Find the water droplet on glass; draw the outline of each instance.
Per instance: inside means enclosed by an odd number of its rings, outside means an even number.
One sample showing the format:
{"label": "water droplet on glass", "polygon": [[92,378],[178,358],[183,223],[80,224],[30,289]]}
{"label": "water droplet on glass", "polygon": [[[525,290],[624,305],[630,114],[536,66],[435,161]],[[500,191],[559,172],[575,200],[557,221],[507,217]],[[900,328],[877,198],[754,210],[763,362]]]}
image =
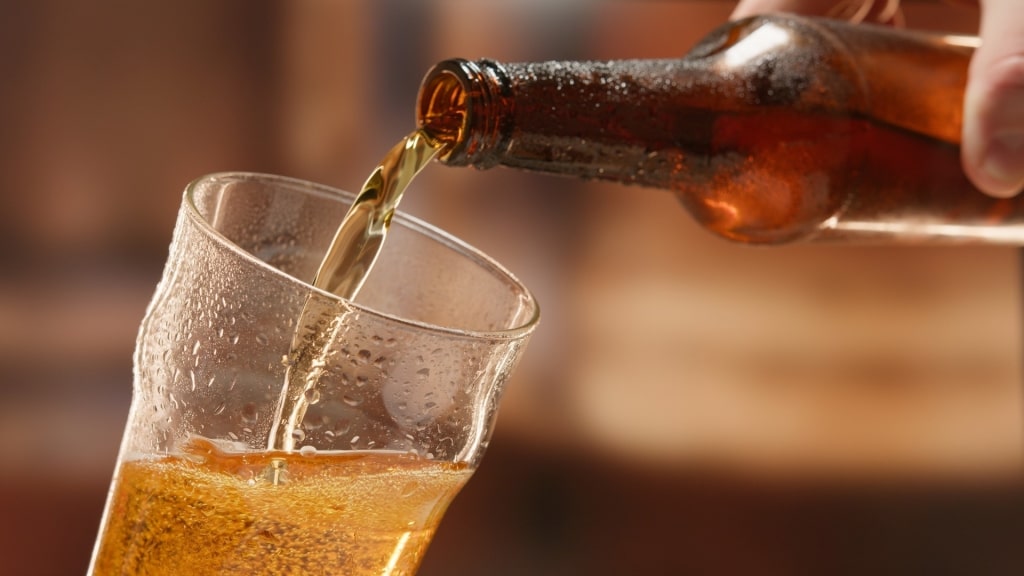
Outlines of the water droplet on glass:
{"label": "water droplet on glass", "polygon": [[299,451],[300,455],[305,456],[311,456],[315,454],[317,450],[314,446],[310,445],[303,445]]}
{"label": "water droplet on glass", "polygon": [[263,346],[267,345],[269,341],[269,339],[266,335],[261,333],[261,334],[256,334],[255,339],[257,343]]}
{"label": "water droplet on glass", "polygon": [[351,422],[347,419],[339,419],[334,423],[333,431],[334,435],[339,436],[346,434],[350,430]]}
{"label": "water droplet on glass", "polygon": [[363,364],[365,364],[369,362],[372,356],[372,352],[365,349],[361,349],[357,354],[358,361]]}
{"label": "water droplet on glass", "polygon": [[429,368],[421,368],[415,373],[421,378],[425,378],[429,376],[430,372]]}
{"label": "water droplet on glass", "polygon": [[225,411],[226,407],[226,403],[224,402],[220,402],[215,408],[213,412],[214,415],[218,415],[222,414]]}
{"label": "water droplet on glass", "polygon": [[357,407],[363,403],[362,397],[347,394],[342,397],[343,402],[348,405],[353,407]]}
{"label": "water droplet on glass", "polygon": [[317,417],[311,417],[308,413],[303,422],[303,428],[307,431],[314,431],[319,429],[329,422],[329,418],[325,415]]}
{"label": "water droplet on glass", "polygon": [[303,441],[305,438],[305,432],[300,429],[296,429],[291,432],[291,436],[294,441],[299,442]]}
{"label": "water droplet on glass", "polygon": [[244,405],[241,410],[241,415],[242,419],[246,422],[251,423],[255,422],[258,418],[258,412],[257,408],[255,404],[250,402]]}
{"label": "water droplet on glass", "polygon": [[319,391],[315,389],[309,389],[305,391],[304,396],[306,402],[311,405],[315,404],[319,402],[321,396]]}
{"label": "water droplet on glass", "polygon": [[362,387],[366,385],[368,380],[365,376],[357,376],[356,379],[356,386],[358,387]]}
{"label": "water droplet on glass", "polygon": [[198,352],[200,349],[201,345],[201,341],[197,340],[192,347],[192,354],[194,355],[198,354]]}

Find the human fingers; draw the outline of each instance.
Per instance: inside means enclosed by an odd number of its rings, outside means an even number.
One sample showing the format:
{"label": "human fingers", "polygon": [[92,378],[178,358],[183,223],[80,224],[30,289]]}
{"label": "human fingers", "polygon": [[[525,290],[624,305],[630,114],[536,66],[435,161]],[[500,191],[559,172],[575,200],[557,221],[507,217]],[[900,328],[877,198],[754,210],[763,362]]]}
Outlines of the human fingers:
{"label": "human fingers", "polygon": [[972,60],[965,96],[962,156],[965,171],[978,188],[992,196],[1007,197],[1019,193],[1024,187],[1024,7],[1019,0],[982,0],[980,36],[982,41]]}
{"label": "human fingers", "polygon": [[824,15],[836,5],[836,0],[742,0],[736,7],[731,16],[732,20],[761,13],[776,12],[786,12],[813,15]]}

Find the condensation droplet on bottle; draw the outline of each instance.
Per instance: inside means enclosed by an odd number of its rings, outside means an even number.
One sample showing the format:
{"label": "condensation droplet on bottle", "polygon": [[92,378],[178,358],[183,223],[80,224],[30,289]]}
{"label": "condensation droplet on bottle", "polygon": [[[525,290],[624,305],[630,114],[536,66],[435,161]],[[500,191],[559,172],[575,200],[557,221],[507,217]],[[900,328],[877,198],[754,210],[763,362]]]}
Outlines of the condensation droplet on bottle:
{"label": "condensation droplet on bottle", "polygon": [[262,346],[264,346],[268,344],[269,340],[269,338],[264,334],[260,333],[255,336],[255,341]]}
{"label": "condensation droplet on bottle", "polygon": [[416,373],[421,379],[424,379],[428,377],[430,373],[430,369],[425,367],[418,370]]}
{"label": "condensation droplet on bottle", "polygon": [[368,381],[367,377],[361,375],[356,377],[356,382],[355,382],[357,387],[362,387],[366,385]]}
{"label": "condensation droplet on bottle", "polygon": [[198,340],[193,344],[192,349],[192,354],[194,355],[198,354],[199,351],[201,347],[201,341]]}
{"label": "condensation droplet on bottle", "polygon": [[213,415],[219,415],[223,413],[225,411],[226,407],[226,403],[224,402],[220,402],[215,408],[213,411]]}
{"label": "condensation droplet on bottle", "polygon": [[296,442],[302,442],[305,438],[305,432],[300,429],[294,429],[291,433],[291,438]]}
{"label": "condensation droplet on bottle", "polygon": [[342,396],[342,401],[349,406],[353,407],[357,407],[363,403],[363,398],[359,396],[349,395],[351,394],[346,394]]}
{"label": "condensation droplet on bottle", "polygon": [[309,456],[315,455],[317,451],[315,447],[311,445],[303,445],[299,451],[300,455],[308,457]]}

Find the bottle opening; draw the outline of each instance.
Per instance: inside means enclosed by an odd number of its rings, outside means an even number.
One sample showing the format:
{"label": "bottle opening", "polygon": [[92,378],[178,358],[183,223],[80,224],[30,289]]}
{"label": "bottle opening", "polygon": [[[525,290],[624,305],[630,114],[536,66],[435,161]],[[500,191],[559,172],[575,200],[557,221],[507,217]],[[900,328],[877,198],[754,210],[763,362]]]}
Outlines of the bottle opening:
{"label": "bottle opening", "polygon": [[467,94],[462,82],[458,76],[450,71],[441,69],[433,71],[424,81],[419,98],[418,121],[419,127],[441,146],[440,157],[446,157],[458,142],[462,141],[467,125]]}

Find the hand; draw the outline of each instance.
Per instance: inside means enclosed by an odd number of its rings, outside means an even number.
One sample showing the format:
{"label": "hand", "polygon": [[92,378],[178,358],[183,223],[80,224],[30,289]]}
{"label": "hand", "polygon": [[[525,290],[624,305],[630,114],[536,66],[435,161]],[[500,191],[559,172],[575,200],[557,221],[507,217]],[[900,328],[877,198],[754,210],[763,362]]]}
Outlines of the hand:
{"label": "hand", "polygon": [[[1009,197],[1021,192],[1024,187],[1024,4],[1019,0],[959,0],[963,3],[981,5],[980,35],[983,43],[972,59],[965,97],[962,142],[962,160],[965,173],[980,190],[997,197]],[[836,0],[742,0],[733,13],[733,19],[766,12],[782,11],[818,15],[826,14],[840,3]]]}

